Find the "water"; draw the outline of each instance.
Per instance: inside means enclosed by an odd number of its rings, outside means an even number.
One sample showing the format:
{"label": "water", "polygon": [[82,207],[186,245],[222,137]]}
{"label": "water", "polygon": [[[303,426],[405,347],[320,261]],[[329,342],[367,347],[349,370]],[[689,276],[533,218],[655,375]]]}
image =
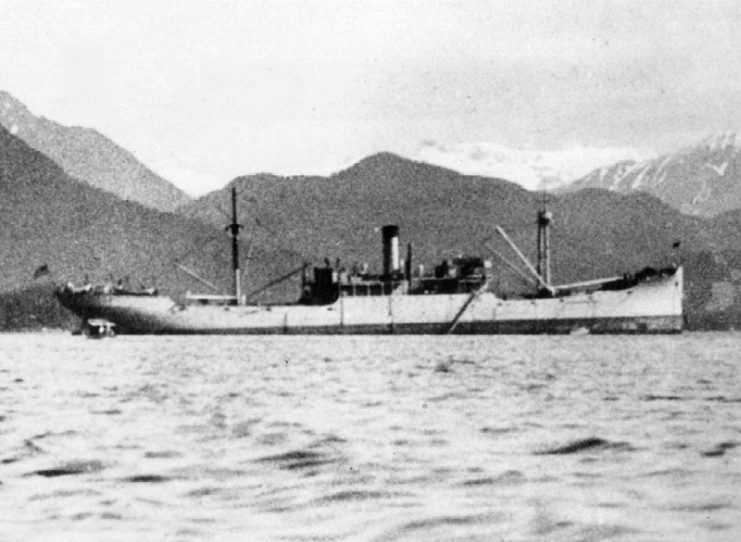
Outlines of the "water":
{"label": "water", "polygon": [[739,377],[741,334],[688,334],[676,337],[127,337],[95,341],[63,334],[0,335],[0,540],[172,540],[389,541],[404,540],[569,541],[626,540],[738,540],[741,536],[741,383]]}

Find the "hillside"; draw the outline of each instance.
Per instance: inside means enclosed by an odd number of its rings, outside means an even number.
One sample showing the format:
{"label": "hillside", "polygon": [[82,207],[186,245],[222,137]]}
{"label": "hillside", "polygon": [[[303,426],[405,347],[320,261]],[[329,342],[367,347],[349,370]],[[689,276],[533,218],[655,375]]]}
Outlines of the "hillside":
{"label": "hillside", "polygon": [[601,188],[621,193],[630,193],[640,191],[650,193],[685,214],[705,216],[714,216],[729,210],[741,209],[741,140],[734,133],[710,137],[693,146],[649,160],[639,161],[623,161],[610,166],[597,169],[565,188],[569,193],[585,188]]}
{"label": "hillside", "polygon": [[491,179],[466,177],[450,170],[411,161],[389,154],[380,154],[368,158],[348,169],[330,177],[280,177],[269,175],[259,175],[237,178],[223,190],[209,194],[179,209],[184,215],[214,224],[223,224],[227,189],[235,184],[241,196],[240,213],[248,231],[260,242],[274,243],[277,239],[285,247],[306,259],[321,261],[325,258],[366,261],[374,267],[380,260],[378,227],[389,222],[401,225],[402,242],[413,241],[420,261],[479,250],[481,240],[491,233],[495,215],[508,224],[523,221],[524,210],[531,208],[534,200],[530,193],[511,183]]}
{"label": "hillside", "polygon": [[6,92],[0,90],[0,125],[35,149],[52,159],[69,175],[90,185],[112,193],[125,200],[134,201],[158,210],[169,211],[190,200],[189,196],[139,162],[134,155],[93,129],[64,126],[42,117],[36,117],[19,101]]}
{"label": "hillside", "polygon": [[[170,213],[162,213],[131,202],[125,202],[109,193],[89,186],[70,177],[52,161],[0,127],[0,253],[3,257],[0,278],[0,292],[18,291],[51,282],[82,281],[86,279],[99,283],[127,278],[131,287],[137,288],[141,285],[156,286],[165,291],[173,292],[196,287],[192,280],[174,271],[173,261],[177,258],[212,280],[229,284],[227,259],[229,240],[222,230]],[[34,278],[45,265],[50,272]]]}

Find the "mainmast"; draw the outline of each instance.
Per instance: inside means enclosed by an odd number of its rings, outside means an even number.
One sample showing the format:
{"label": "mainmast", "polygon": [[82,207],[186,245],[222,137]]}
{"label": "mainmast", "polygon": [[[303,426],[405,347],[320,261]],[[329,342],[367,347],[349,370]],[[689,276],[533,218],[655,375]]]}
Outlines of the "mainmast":
{"label": "mainmast", "polygon": [[547,208],[546,196],[544,191],[541,209],[538,212],[537,218],[538,234],[538,247],[537,272],[546,284],[551,285],[550,251],[550,242],[549,229],[552,219],[552,214]]}
{"label": "mainmast", "polygon": [[243,226],[238,223],[237,212],[237,196],[236,187],[232,185],[232,223],[225,229],[231,233],[232,239],[232,263],[234,286],[234,291],[235,301],[237,305],[242,304],[241,286],[240,277],[241,275],[239,259],[239,231]]}

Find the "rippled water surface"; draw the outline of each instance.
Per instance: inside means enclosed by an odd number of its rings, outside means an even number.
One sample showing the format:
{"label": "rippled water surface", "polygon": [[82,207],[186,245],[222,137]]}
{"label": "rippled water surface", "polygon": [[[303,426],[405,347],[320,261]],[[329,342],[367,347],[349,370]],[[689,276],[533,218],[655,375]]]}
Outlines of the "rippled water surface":
{"label": "rippled water surface", "polygon": [[127,337],[95,341],[63,334],[0,335],[0,540],[191,540],[380,541],[411,540],[561,541],[634,540],[741,540],[741,334],[689,334],[677,337]]}

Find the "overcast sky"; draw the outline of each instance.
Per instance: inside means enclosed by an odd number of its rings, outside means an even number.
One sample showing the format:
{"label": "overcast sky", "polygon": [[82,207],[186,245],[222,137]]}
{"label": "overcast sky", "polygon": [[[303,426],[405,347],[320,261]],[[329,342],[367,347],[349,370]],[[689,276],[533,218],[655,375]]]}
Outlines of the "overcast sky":
{"label": "overcast sky", "polygon": [[0,85],[36,113],[65,124],[94,127],[137,155],[144,163],[193,194],[222,186],[236,175],[267,171],[277,173],[330,173],[374,152],[386,150],[412,156],[425,140],[446,145],[482,141],[518,149],[555,150],[579,146],[648,148],[659,152],[694,142],[709,134],[741,127],[741,2],[699,1],[468,2],[352,1],[325,2],[163,1],[52,1],[1,1]]}

